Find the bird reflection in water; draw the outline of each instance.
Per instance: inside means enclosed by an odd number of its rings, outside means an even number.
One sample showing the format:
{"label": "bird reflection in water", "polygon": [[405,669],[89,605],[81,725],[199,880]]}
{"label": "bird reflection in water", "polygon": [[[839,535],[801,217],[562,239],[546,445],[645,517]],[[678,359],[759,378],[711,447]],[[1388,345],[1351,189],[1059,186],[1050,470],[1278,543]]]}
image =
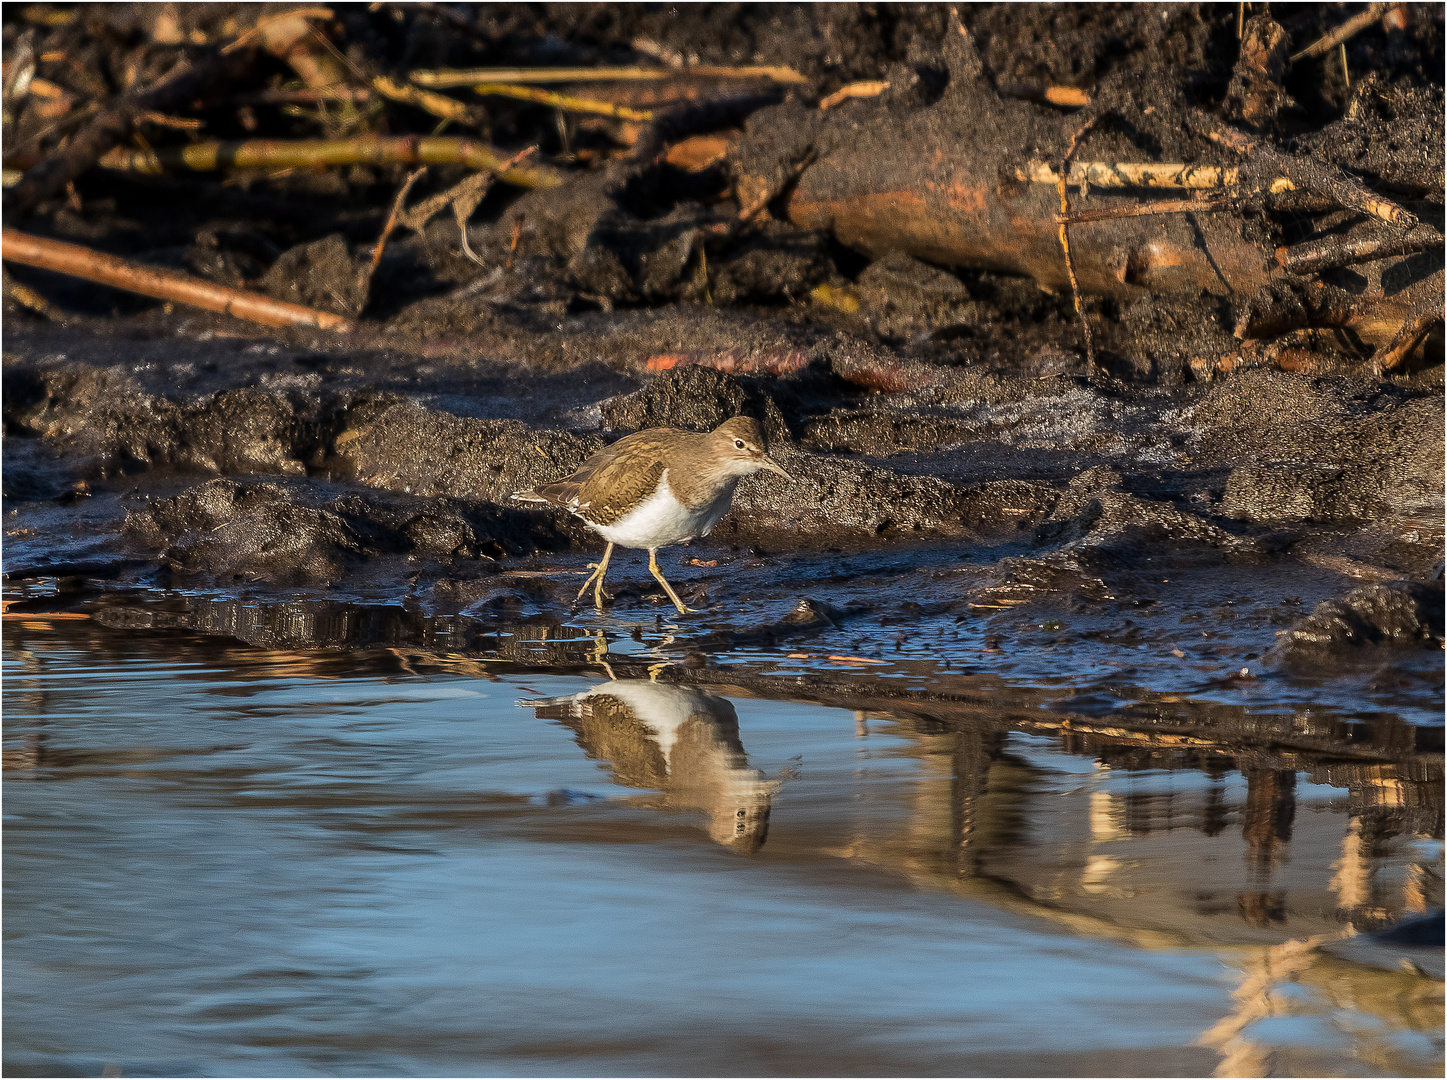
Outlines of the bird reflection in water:
{"label": "bird reflection in water", "polygon": [[613,680],[576,695],[530,702],[540,718],[553,720],[569,728],[590,759],[606,761],[615,780],[622,785],[661,790],[665,807],[703,810],[709,817],[708,833],[713,840],[740,853],[755,853],[766,840],[772,797],[783,781],[767,779],[762,771],[749,767],[739,735],[737,714],[729,700],[691,688],[638,680]]}

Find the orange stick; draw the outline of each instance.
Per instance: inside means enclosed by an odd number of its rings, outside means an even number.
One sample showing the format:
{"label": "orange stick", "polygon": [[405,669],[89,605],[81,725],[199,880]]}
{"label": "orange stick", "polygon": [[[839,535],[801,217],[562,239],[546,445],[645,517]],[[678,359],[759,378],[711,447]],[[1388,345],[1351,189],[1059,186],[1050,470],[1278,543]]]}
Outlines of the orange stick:
{"label": "orange stick", "polygon": [[53,271],[159,299],[169,300],[275,327],[310,326],[327,330],[348,331],[352,326],[345,317],[211,283],[177,273],[156,269],[83,247],[4,228],[1,237],[0,259]]}

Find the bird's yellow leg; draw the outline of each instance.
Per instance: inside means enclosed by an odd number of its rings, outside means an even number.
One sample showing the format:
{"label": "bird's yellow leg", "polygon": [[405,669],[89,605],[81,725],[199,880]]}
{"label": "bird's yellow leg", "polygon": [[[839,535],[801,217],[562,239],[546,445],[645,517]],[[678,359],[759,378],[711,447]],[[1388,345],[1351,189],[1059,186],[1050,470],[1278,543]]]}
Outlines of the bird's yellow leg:
{"label": "bird's yellow leg", "polygon": [[649,568],[655,578],[663,587],[681,615],[691,613],[693,609],[688,608],[679,598],[671,586],[664,577],[656,561],[656,549],[649,549]]}
{"label": "bird's yellow leg", "polygon": [[588,564],[594,568],[594,573],[586,579],[575,598],[575,605],[596,581],[595,592],[595,603],[598,608],[602,609],[604,599],[612,599],[611,595],[603,592],[603,580],[615,544],[610,542],[605,550],[604,556],[598,564]]}

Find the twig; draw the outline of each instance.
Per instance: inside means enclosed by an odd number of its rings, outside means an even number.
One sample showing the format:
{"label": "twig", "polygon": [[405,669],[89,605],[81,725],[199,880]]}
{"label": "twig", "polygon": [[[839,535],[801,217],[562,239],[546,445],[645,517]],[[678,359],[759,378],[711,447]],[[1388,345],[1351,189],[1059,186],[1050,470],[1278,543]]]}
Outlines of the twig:
{"label": "twig", "polygon": [[764,191],[738,213],[735,222],[730,224],[728,231],[731,236],[749,222],[771,201],[781,193],[801,175],[813,162],[817,156],[817,150],[811,147],[800,161],[787,171],[777,183]]}
{"label": "twig", "polygon": [[518,163],[537,150],[537,146],[531,146],[491,169],[483,171],[462,181],[448,190],[432,196],[399,215],[398,224],[413,231],[421,231],[435,215],[450,204],[454,205],[460,200],[470,200],[476,197],[470,206],[474,209],[494,177],[512,169]]}
{"label": "twig", "polygon": [[757,353],[744,349],[731,349],[712,353],[699,351],[656,355],[646,359],[645,368],[649,371],[659,371],[688,366],[701,366],[736,374],[755,374],[784,375],[803,369],[809,362],[808,352],[801,350],[775,349]]}
{"label": "twig", "polygon": [[1070,172],[1071,161],[1084,137],[1110,114],[1103,112],[1090,117],[1074,135],[1058,169],[1057,189],[1060,205],[1060,215],[1058,219],[1058,236],[1073,294],[1074,308],[1082,324],[1087,357],[1087,373],[1094,375],[1096,368],[1092,332],[1083,308],[1083,303],[1068,241],[1068,221],[1071,213],[1066,179]]}
{"label": "twig", "polygon": [[62,324],[64,320],[51,304],[33,290],[17,281],[7,272],[2,274],[4,291],[19,303],[47,319]]}
{"label": "twig", "polygon": [[65,274],[154,298],[173,301],[275,327],[310,326],[326,330],[346,331],[351,328],[349,321],[340,316],[143,265],[85,248],[5,228],[1,234],[0,259]]}
{"label": "twig", "polygon": [[416,182],[427,172],[427,166],[422,166],[408,175],[394,200],[383,228],[374,247],[368,267],[364,273],[361,290],[361,298],[357,310],[358,316],[364,311],[370,297],[370,285],[383,256],[386,244],[397,223],[407,195]]}
{"label": "twig", "polygon": [[[114,150],[100,161],[106,167],[156,173],[166,168],[211,171],[227,168],[250,169],[304,168],[366,164],[438,165],[461,164],[478,171],[496,171],[506,160],[499,151],[478,141],[462,138],[401,136],[362,136],[331,140],[250,140],[235,142],[209,142],[149,151]],[[525,168],[509,168],[498,174],[500,179],[521,187],[552,188],[564,183],[562,175],[542,165]]]}
{"label": "twig", "polygon": [[[1234,129],[1202,113],[1187,113],[1187,126],[1196,133],[1250,159],[1288,181],[1296,188],[1305,188],[1333,199],[1339,206],[1377,217],[1396,225],[1407,227],[1417,224],[1418,218],[1399,205],[1373,192],[1334,166],[1318,159],[1293,157],[1278,150],[1259,138]],[[1276,191],[1279,181],[1272,181],[1271,190]]]}
{"label": "twig", "polygon": [[1061,86],[1040,87],[1032,84],[1016,83],[1000,85],[997,89],[1001,96],[1044,102],[1060,107],[1069,108],[1084,107],[1090,105],[1090,97],[1087,91],[1075,87]]}
{"label": "twig", "polygon": [[232,53],[254,42],[256,38],[263,36],[277,24],[292,19],[332,18],[334,14],[332,9],[324,7],[313,7],[288,10],[262,19],[221,50],[223,54]]}
{"label": "twig", "polygon": [[1433,325],[1443,323],[1444,317],[1440,308],[1422,312],[1405,322],[1391,341],[1377,349],[1372,358],[1373,369],[1377,371],[1389,371],[1396,367],[1427,334]]}
{"label": "twig", "polygon": [[380,76],[371,80],[372,85],[378,93],[391,100],[415,106],[437,117],[476,126],[480,119],[475,109],[452,98],[414,86],[398,83],[388,78]]}
{"label": "twig", "polygon": [[218,87],[237,80],[253,66],[251,51],[243,50],[218,55],[172,74],[157,86],[145,92],[125,95],[110,103],[60,151],[27,172],[9,193],[7,209],[15,213],[25,212],[64,187],[93,165],[109,150],[131,134],[140,115],[151,112],[164,113],[190,105],[195,99],[207,96]]}
{"label": "twig", "polygon": [[[1106,188],[1130,187],[1204,189],[1236,186],[1239,180],[1240,169],[1173,163],[1138,163],[1076,162],[1069,167],[1067,182],[1070,186],[1082,186]],[[1050,164],[1032,160],[1022,169],[1015,171],[1018,180],[1058,185],[1060,178],[1056,169]]]}
{"label": "twig", "polygon": [[1101,207],[1072,211],[1068,214],[1057,214],[1054,220],[1057,225],[1072,224],[1179,213],[1207,212],[1220,210],[1229,206],[1231,200],[1224,196],[1193,199],[1160,201],[1136,205]]}
{"label": "twig", "polygon": [[342,101],[356,103],[366,102],[372,98],[372,91],[365,88],[340,86],[325,87],[306,87],[287,89],[271,89],[229,96],[221,104],[228,105],[283,104],[312,104],[322,101]]}
{"label": "twig", "polygon": [[1429,227],[1421,224],[1404,233],[1385,237],[1349,238],[1329,237],[1275,250],[1276,261],[1288,272],[1302,277],[1325,269],[1427,251],[1443,249],[1444,237]]}
{"label": "twig", "polygon": [[699,65],[682,69],[639,67],[559,68],[500,68],[417,70],[409,75],[410,80],[420,85],[439,89],[472,85],[485,82],[516,83],[599,82],[603,81],[654,80],[687,77],[715,79],[722,78],[759,78],[781,83],[797,85],[807,83],[807,78],[792,68],[777,66],[744,66],[736,67]]}
{"label": "twig", "polygon": [[636,110],[608,102],[547,91],[525,86],[486,82],[477,84],[472,88],[479,94],[505,97],[547,105],[567,111],[582,112],[608,116],[618,119],[641,122],[651,120],[654,114],[650,111]]}
{"label": "twig", "polygon": [[1382,17],[1394,5],[1390,3],[1371,3],[1366,11],[1357,14],[1335,29],[1300,51],[1290,56],[1291,63],[1324,55]]}
{"label": "twig", "polygon": [[885,81],[862,81],[847,84],[819,101],[818,105],[819,111],[824,111],[850,98],[865,98],[877,96],[889,87],[889,83]]}
{"label": "twig", "polygon": [[467,221],[485,196],[495,176],[508,171],[538,149],[531,145],[494,169],[474,174],[446,191],[428,199],[411,210],[399,214],[398,223],[411,230],[420,232],[443,207],[450,204],[461,236],[461,247],[467,258],[481,266],[486,265],[471,249],[466,232]]}

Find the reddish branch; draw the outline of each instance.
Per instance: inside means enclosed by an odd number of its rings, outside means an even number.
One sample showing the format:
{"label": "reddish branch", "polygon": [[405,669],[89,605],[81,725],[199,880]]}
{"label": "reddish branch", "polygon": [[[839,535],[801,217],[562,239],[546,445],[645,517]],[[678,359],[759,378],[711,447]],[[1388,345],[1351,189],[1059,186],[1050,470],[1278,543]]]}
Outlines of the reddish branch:
{"label": "reddish branch", "polygon": [[327,330],[349,330],[349,321],[337,315],[196,279],[182,274],[152,268],[79,246],[52,240],[5,228],[0,256],[5,260],[65,274],[143,295],[215,311],[273,327],[310,326]]}

